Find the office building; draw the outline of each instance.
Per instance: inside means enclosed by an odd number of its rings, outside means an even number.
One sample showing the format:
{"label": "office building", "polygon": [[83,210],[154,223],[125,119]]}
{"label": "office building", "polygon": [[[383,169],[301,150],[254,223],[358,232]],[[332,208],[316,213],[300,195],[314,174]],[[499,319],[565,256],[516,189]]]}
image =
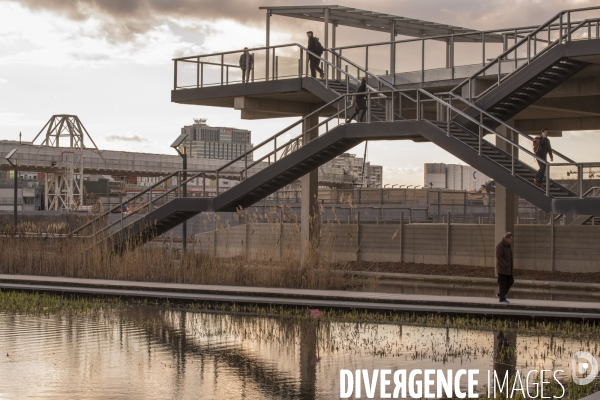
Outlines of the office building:
{"label": "office building", "polygon": [[[191,157],[211,159],[217,159],[232,160],[242,155],[247,151],[253,148],[251,141],[251,132],[247,130],[227,127],[212,127],[208,126],[205,119],[194,119],[194,125],[184,126],[181,130],[182,135],[188,133],[188,153]],[[250,156],[249,161],[253,159]]]}

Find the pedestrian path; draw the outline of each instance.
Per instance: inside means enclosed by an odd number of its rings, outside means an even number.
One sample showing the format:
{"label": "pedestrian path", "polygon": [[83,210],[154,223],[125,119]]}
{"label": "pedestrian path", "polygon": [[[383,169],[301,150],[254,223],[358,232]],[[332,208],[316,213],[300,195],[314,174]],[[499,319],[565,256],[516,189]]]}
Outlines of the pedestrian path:
{"label": "pedestrian path", "polygon": [[600,304],[587,302],[514,299],[509,306],[500,304],[496,298],[402,294],[348,291],[299,289],[166,283],[74,278],[0,274],[0,290],[25,290],[34,291],[151,298],[166,298],[175,300],[262,304],[332,308],[350,308],[370,310],[424,312],[512,317],[545,318],[600,319]]}

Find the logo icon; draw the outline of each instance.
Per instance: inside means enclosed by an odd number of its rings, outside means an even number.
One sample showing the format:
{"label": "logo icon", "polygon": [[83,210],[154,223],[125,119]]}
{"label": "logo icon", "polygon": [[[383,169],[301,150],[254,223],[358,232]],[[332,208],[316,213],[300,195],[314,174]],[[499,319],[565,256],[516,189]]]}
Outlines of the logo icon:
{"label": "logo icon", "polygon": [[586,385],[592,382],[598,374],[598,364],[595,358],[591,354],[586,352],[581,351],[574,354],[572,360],[572,369],[571,367],[573,381],[578,385]]}

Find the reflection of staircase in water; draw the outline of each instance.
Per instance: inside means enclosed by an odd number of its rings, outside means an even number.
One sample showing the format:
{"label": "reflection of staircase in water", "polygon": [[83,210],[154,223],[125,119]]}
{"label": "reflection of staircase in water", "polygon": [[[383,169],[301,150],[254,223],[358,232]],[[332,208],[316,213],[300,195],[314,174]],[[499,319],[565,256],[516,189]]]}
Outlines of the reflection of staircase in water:
{"label": "reflection of staircase in water", "polygon": [[[241,379],[252,383],[265,398],[274,396],[278,398],[295,399],[316,398],[305,396],[316,393],[316,380],[301,380],[287,371],[299,367],[291,364],[288,369],[279,368],[282,359],[278,359],[270,361],[258,354],[254,354],[238,345],[233,345],[229,342],[221,344],[213,340],[205,344],[200,343],[187,331],[196,331],[189,325],[198,320],[187,317],[196,316],[207,318],[223,318],[223,314],[208,315],[200,313],[177,312],[179,319],[175,318],[175,312],[161,312],[159,317],[140,315],[141,310],[129,313],[129,317],[134,320],[136,326],[143,327],[150,343],[158,343],[172,351],[177,370],[183,372],[192,357],[195,365],[199,362],[202,371],[205,367],[205,363],[210,362],[212,367],[215,363],[224,367]],[[316,346],[316,324],[305,324],[310,329],[301,329],[301,336],[300,341],[304,347]],[[276,321],[281,331],[293,335],[298,331],[294,328],[298,322],[290,321]],[[300,357],[300,376],[305,371],[315,373],[316,367],[310,364],[311,360]],[[247,328],[243,327],[245,317],[231,317],[242,319],[240,328],[236,332],[243,332]],[[281,343],[292,345],[297,342],[295,337]],[[210,321],[205,321],[202,326],[210,328]],[[154,320],[154,324],[147,324],[148,319]],[[316,347],[308,351],[316,354]],[[304,340],[311,335],[315,337],[310,340]],[[220,324],[216,329],[222,329]],[[223,379],[228,375],[223,374]]]}

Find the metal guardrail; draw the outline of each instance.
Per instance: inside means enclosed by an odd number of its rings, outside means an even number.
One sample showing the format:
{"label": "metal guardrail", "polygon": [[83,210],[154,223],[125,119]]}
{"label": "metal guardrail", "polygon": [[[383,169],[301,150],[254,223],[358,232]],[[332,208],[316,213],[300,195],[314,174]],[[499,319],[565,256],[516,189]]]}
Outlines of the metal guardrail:
{"label": "metal guardrail", "polygon": [[[578,40],[600,39],[600,7],[592,7],[588,8],[562,11],[495,58],[481,69],[455,87],[452,92],[456,93],[468,84],[468,100],[481,97],[500,85],[514,74],[551,49],[560,44]],[[495,76],[495,83],[479,94],[474,95],[472,81],[478,78]],[[502,73],[504,65],[509,71]]]}
{"label": "metal guardrail", "polygon": [[[295,43],[274,46],[253,48],[248,50],[254,57],[254,67],[249,80],[253,82],[299,78],[310,75],[309,56],[317,58],[323,65],[325,86],[330,87],[330,81],[345,81],[348,89],[348,83],[359,84],[362,75],[368,77],[371,90],[386,88],[394,89],[391,84],[372,73],[347,60],[357,71],[356,76],[341,68],[338,64],[339,55],[329,49],[324,49],[325,57],[315,54],[300,44]],[[242,71],[235,61],[243,54],[243,50],[177,58],[173,59],[174,63],[174,90],[215,86],[223,86],[242,83]],[[334,62],[327,60],[330,54]]]}
{"label": "metal guardrail", "polygon": [[[426,119],[437,122],[442,121],[446,123],[447,136],[450,136],[452,122],[455,117],[460,117],[466,120],[472,125],[468,128],[479,136],[478,153],[482,155],[482,147],[484,143],[491,145],[508,154],[511,158],[511,174],[516,175],[515,169],[517,161],[527,165],[533,169],[537,169],[536,163],[546,164],[546,183],[545,192],[546,196],[552,197],[550,193],[550,180],[563,179],[562,173],[570,178],[573,174],[578,181],[576,194],[579,198],[583,198],[583,178],[585,173],[591,173],[596,174],[600,173],[600,163],[578,163],[557,152],[557,156],[561,157],[561,162],[553,163],[538,157],[532,151],[533,138],[502,121],[457,95],[450,93],[450,98],[448,102],[420,88],[417,93],[416,105],[417,111],[417,119]],[[430,108],[435,111],[436,118],[424,118],[421,116],[427,115],[426,110],[428,103]],[[510,133],[513,138],[501,134],[496,131],[498,126],[502,126]],[[527,140],[531,147],[527,148],[517,142],[521,138]],[[461,102],[462,108],[453,105],[451,99],[456,99]],[[470,111],[477,110],[477,116],[464,112],[467,107]],[[489,133],[494,139],[490,141],[483,138]],[[486,125],[490,121],[494,122],[490,126]],[[432,102],[437,105],[434,107],[430,106]],[[442,107],[442,112],[438,111],[438,107]]]}
{"label": "metal guardrail", "polygon": [[[543,25],[515,28],[436,36],[420,38],[335,47],[330,49],[346,61],[351,60],[354,64],[395,85],[464,78],[467,80],[480,72],[482,67],[487,67],[501,59],[497,73],[502,76],[510,74],[527,62],[530,57],[545,48],[547,44],[582,21],[600,17],[600,7],[589,7],[562,11]],[[588,28],[588,37],[598,37],[599,26],[597,22]],[[530,51],[519,45],[527,42],[529,36]],[[540,32],[541,27],[548,30]],[[513,44],[509,50],[509,41]],[[341,67],[349,66],[342,63]]]}

